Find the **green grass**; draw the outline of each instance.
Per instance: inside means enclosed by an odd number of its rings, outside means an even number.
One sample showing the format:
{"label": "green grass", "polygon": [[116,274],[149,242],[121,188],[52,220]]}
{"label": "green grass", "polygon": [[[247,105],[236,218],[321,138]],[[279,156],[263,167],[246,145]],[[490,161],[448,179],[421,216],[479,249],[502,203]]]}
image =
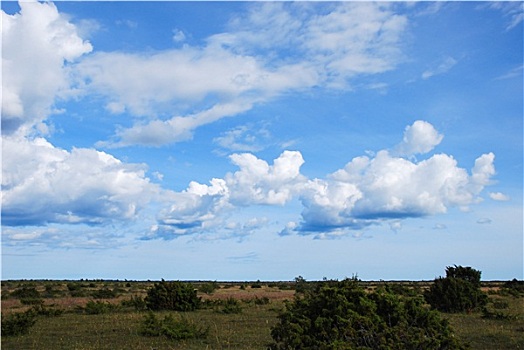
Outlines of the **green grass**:
{"label": "green grass", "polygon": [[[240,300],[251,299],[251,302],[240,301],[242,312],[228,314],[220,312],[222,306],[180,314],[193,322],[210,330],[206,339],[175,341],[162,336],[158,337],[148,337],[139,334],[140,326],[148,312],[137,312],[131,307],[117,307],[106,313],[90,315],[80,311],[77,305],[70,305],[71,301],[87,303],[87,298],[71,298],[65,282],[24,282],[31,283],[43,294],[46,285],[51,289],[57,291],[56,297],[44,299],[48,308],[65,311],[57,316],[38,316],[36,324],[30,329],[28,334],[14,337],[1,337],[1,348],[5,350],[58,349],[77,350],[130,349],[190,349],[267,349],[267,344],[271,342],[270,329],[277,321],[277,315],[283,307],[283,292],[278,288],[265,286],[260,289],[252,289],[248,286],[244,291],[237,285],[222,287],[206,298],[225,300],[230,296]],[[499,303],[490,302],[488,309],[509,316],[504,319],[483,319],[481,312],[466,314],[444,314],[454,328],[456,336],[470,345],[472,350],[487,350],[524,349],[524,298],[492,293],[489,298]],[[102,300],[117,304],[123,299],[128,299],[133,295],[143,295],[152,284],[147,282],[134,282],[130,284],[122,282],[103,282],[90,283],[78,282],[90,293],[101,288],[121,288],[123,294],[119,300]],[[2,313],[22,312],[31,307],[21,304],[16,300],[8,298],[2,301]],[[2,283],[2,292],[8,292],[21,287],[22,282]],[[271,300],[268,304],[254,302],[254,298],[267,297]],[[169,314],[177,316],[176,312],[155,312],[160,319]],[[292,292],[284,295],[292,296]]]}
{"label": "green grass", "polygon": [[[472,349],[481,350],[524,349],[524,298],[517,298],[510,296],[490,296],[494,300],[506,301],[509,305],[507,309],[501,310],[509,318],[500,320],[494,319],[484,319],[481,312],[466,314],[446,314],[445,316],[453,327],[458,337],[462,340],[470,344]],[[487,307],[492,308],[492,303]]]}
{"label": "green grass", "polygon": [[[186,318],[198,324],[209,328],[209,334],[205,340],[172,341],[164,337],[151,337],[143,336],[138,333],[142,321],[147,313],[127,312],[117,312],[109,314],[92,315],[68,313],[55,317],[40,317],[28,335],[13,337],[2,337],[2,349],[86,349],[159,349],[264,349],[271,340],[270,333],[270,328],[276,321],[277,312],[272,309],[275,305],[255,305],[245,306],[241,314],[222,314],[210,309],[183,313]],[[160,318],[164,316],[166,312],[157,312]]]}

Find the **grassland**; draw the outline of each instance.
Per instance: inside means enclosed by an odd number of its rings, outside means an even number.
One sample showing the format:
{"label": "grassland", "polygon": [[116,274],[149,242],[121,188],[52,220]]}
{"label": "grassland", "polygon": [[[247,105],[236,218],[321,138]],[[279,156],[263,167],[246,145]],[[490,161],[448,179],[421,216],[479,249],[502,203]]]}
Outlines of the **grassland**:
{"label": "grassland", "polygon": [[[162,336],[152,337],[141,335],[139,331],[147,312],[137,311],[129,302],[133,296],[143,298],[154,282],[115,281],[3,281],[2,286],[2,314],[7,315],[26,311],[43,302],[42,312],[28,334],[1,338],[2,349],[113,349],[266,349],[271,340],[270,329],[276,323],[279,312],[283,309],[285,300],[291,300],[294,296],[293,283],[220,283],[212,294],[198,293],[205,302],[206,307],[197,311],[181,313],[173,312],[155,312],[160,319],[168,314],[178,318],[182,317],[209,330],[205,339],[177,341]],[[488,315],[479,312],[459,314],[444,314],[455,329],[456,336],[470,345],[471,349],[524,349],[524,298],[500,292],[500,283],[485,283],[484,288],[491,300],[488,307],[492,312]],[[24,288],[37,290],[41,297],[40,301],[20,300],[15,294]],[[222,301],[235,298],[242,309],[240,313],[222,313]],[[87,306],[90,301],[111,306],[100,313],[90,314]],[[420,289],[427,287],[427,282],[403,282],[408,286]],[[374,289],[379,283],[363,282],[368,289]],[[195,283],[195,288],[201,288],[203,283]]]}

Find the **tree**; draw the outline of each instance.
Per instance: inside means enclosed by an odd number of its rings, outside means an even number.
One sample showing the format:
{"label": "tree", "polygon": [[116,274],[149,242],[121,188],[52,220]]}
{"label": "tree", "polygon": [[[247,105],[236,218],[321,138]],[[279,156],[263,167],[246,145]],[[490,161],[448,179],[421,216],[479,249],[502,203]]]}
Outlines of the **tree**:
{"label": "tree", "polygon": [[457,312],[472,311],[486,305],[487,301],[487,295],[481,291],[481,272],[470,267],[455,266],[453,267],[446,267],[446,278],[440,277],[434,280],[433,285],[425,293],[425,298],[432,308],[445,312]]}
{"label": "tree", "polygon": [[446,320],[441,319],[439,313],[425,308],[421,297],[409,297],[396,294],[386,287],[372,293],[367,293],[354,278],[341,281],[326,281],[316,284],[313,290],[306,291],[303,296],[298,295],[292,303],[288,303],[285,310],[279,315],[279,321],[272,329],[271,334],[274,341],[270,347],[275,350],[292,349],[416,349],[463,349],[462,345],[453,337],[452,330]]}
{"label": "tree", "polygon": [[153,287],[149,289],[145,300],[147,307],[151,310],[164,310],[187,311],[192,311],[198,309],[200,306],[201,299],[197,296],[197,292],[190,284],[177,281],[167,282],[162,279],[160,283],[155,283]]}

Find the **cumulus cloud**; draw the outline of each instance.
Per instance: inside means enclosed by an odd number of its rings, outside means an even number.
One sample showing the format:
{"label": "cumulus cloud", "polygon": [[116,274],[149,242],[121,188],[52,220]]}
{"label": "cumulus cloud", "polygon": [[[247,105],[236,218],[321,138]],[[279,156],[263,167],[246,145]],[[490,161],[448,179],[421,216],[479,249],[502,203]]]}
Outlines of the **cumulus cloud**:
{"label": "cumulus cloud", "polygon": [[430,123],[420,120],[414,122],[411,126],[407,126],[405,130],[402,142],[397,146],[395,150],[399,155],[410,156],[417,154],[424,154],[429,152],[442,141],[443,137]]}
{"label": "cumulus cloud", "polygon": [[489,194],[490,198],[496,201],[509,201],[510,199],[510,197],[500,192],[490,192]]}
{"label": "cumulus cloud", "polygon": [[66,97],[71,91],[71,81],[69,65],[84,54],[92,51],[92,46],[86,41],[79,37],[75,26],[68,21],[66,17],[59,13],[54,4],[46,2],[24,1],[20,3],[21,12],[10,16],[2,11],[2,94],[2,132],[9,135],[22,127],[28,133],[32,127],[45,120],[53,110],[53,106],[58,96]]}
{"label": "cumulus cloud", "polygon": [[[173,198],[174,204],[161,215],[160,224],[166,225],[177,234],[201,233],[225,224],[221,218],[236,208],[257,205],[284,205],[295,198],[299,199],[303,206],[301,220],[288,222],[280,232],[281,237],[292,234],[311,235],[318,239],[337,238],[372,225],[378,225],[387,222],[393,231],[401,230],[403,219],[443,214],[453,207],[465,208],[480,201],[480,194],[495,173],[494,164],[494,155],[490,153],[479,156],[470,172],[460,167],[451,155],[435,154],[421,161],[396,156],[386,150],[382,150],[371,156],[354,157],[343,169],[337,170],[323,179],[309,179],[299,172],[304,160],[299,151],[284,151],[271,165],[249,153],[235,154],[229,158],[240,170],[228,174],[222,179],[213,179],[209,185],[192,182],[187,189]],[[418,121],[406,129],[404,140],[400,144],[407,154],[429,152],[442,138],[430,123]]]}
{"label": "cumulus cloud", "polygon": [[132,220],[137,214],[159,191],[157,185],[151,184],[145,176],[145,166],[137,164],[126,164],[106,153],[92,149],[74,148],[68,151],[55,147],[43,138],[30,139],[16,135],[3,138],[2,191],[2,224],[8,226],[31,225],[44,225],[50,223],[75,223],[98,224],[106,223],[116,220]]}
{"label": "cumulus cloud", "polygon": [[302,214],[302,222],[296,226],[295,231],[304,234],[341,229],[357,229],[386,220],[422,217],[446,213],[450,207],[465,207],[479,200],[478,195],[493,172],[493,154],[484,155],[478,158],[470,176],[465,169],[459,167],[453,157],[443,154],[437,154],[426,160],[415,162],[391,156],[387,151],[379,151],[374,158],[362,157],[355,158],[342,169],[332,174],[325,180],[314,179],[300,196],[305,208]]}
{"label": "cumulus cloud", "polygon": [[[235,173],[229,173],[222,179],[214,178],[207,185],[192,181],[186,190],[178,193],[172,193],[167,200],[173,204],[160,212],[157,225],[153,227],[147,238],[154,238],[159,237],[168,238],[197,233],[228,230],[228,225],[224,219],[233,208],[254,205],[283,205],[290,201],[300,190],[301,186],[306,180],[304,176],[300,174],[300,168],[304,161],[300,153],[295,151],[284,151],[271,165],[249,153],[230,155],[231,162],[240,168]],[[232,227],[236,228],[243,227],[237,232],[244,232],[260,223],[260,220],[241,224],[235,223]]]}

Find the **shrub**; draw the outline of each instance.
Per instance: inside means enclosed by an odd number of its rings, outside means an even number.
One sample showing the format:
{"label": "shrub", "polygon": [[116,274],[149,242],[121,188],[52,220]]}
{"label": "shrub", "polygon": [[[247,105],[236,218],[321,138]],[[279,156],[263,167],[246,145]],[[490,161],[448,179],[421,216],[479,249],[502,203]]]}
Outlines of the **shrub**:
{"label": "shrub", "polygon": [[520,297],[518,296],[524,295],[524,281],[515,279],[513,279],[513,280],[505,282],[502,288],[503,293],[506,294],[506,293],[511,295],[515,297]]}
{"label": "shrub", "polygon": [[106,302],[96,301],[88,301],[84,309],[84,311],[88,314],[94,315],[97,314],[106,314],[116,309],[116,306],[112,304]]}
{"label": "shrub", "polygon": [[253,289],[257,289],[262,288],[262,284],[260,280],[257,280],[257,281],[251,284],[251,288]]}
{"label": "shrub", "polygon": [[254,299],[254,304],[257,305],[266,305],[270,303],[270,299],[268,297],[264,297],[260,298],[256,297]]}
{"label": "shrub", "polygon": [[16,298],[23,299],[41,299],[40,291],[39,293],[36,289],[37,288],[31,287],[21,287],[11,293],[11,296]]}
{"label": "shrub", "polygon": [[2,313],[1,322],[1,336],[16,336],[26,334],[28,333],[30,328],[35,324],[36,320],[36,313],[32,310],[21,313],[17,313],[6,316]]}
{"label": "shrub", "polygon": [[147,310],[147,305],[145,301],[142,297],[138,296],[131,296],[130,299],[121,301],[121,305],[124,307],[132,307],[137,311],[143,311]]}
{"label": "shrub", "polygon": [[445,312],[459,312],[470,311],[484,307],[488,299],[486,294],[481,291],[481,285],[480,280],[481,272],[469,267],[456,266],[454,267],[447,267],[446,272],[446,278],[440,277],[434,280],[433,284],[425,293],[425,298],[432,308]]}
{"label": "shrub", "polygon": [[242,312],[242,308],[238,300],[234,298],[230,297],[223,302],[222,303],[223,307],[221,311],[219,312],[226,314],[238,314]]}
{"label": "shrub", "polygon": [[216,281],[214,282],[209,282],[205,283],[200,286],[199,287],[199,291],[203,293],[205,293],[209,295],[219,288],[219,286],[217,282]]}
{"label": "shrub", "polygon": [[316,284],[314,289],[305,292],[303,296],[297,296],[293,302],[286,305],[286,309],[279,315],[279,321],[270,331],[274,341],[271,345],[270,349],[399,349],[464,349],[453,336],[452,331],[446,320],[441,319],[439,313],[424,307],[422,298],[400,296],[383,288],[374,293],[368,293],[361,288],[355,279],[347,279],[342,281],[327,281]]}
{"label": "shrub", "polygon": [[201,299],[197,296],[197,292],[190,284],[177,281],[169,282],[162,280],[160,283],[155,283],[153,287],[148,290],[145,300],[147,307],[152,310],[165,310],[186,311],[190,311],[198,309],[200,305]]}
{"label": "shrub", "polygon": [[117,291],[107,288],[101,288],[103,289],[96,290],[91,293],[91,296],[96,299],[112,299],[118,297],[118,295]]}
{"label": "shrub", "polygon": [[47,307],[42,304],[35,306],[31,309],[35,314],[35,315],[48,317],[52,317],[59,316],[63,314],[63,310],[54,308]]}
{"label": "shrub", "polygon": [[172,315],[166,315],[163,320],[158,319],[153,312],[149,312],[145,317],[138,333],[145,336],[160,336],[162,335],[174,340],[195,339],[206,338],[209,330],[197,325],[194,323],[183,317],[177,320]]}

